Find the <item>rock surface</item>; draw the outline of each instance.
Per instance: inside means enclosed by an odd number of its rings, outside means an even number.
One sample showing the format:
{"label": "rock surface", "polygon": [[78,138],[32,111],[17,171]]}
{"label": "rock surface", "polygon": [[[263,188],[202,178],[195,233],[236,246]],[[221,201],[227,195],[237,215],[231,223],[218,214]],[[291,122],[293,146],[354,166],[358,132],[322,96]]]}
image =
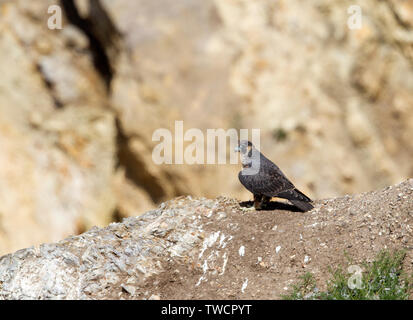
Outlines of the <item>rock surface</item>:
{"label": "rock surface", "polygon": [[[114,112],[104,108],[105,92],[95,71],[90,58],[80,52],[87,44],[87,39],[76,29],[68,26],[58,33],[47,28],[47,8],[55,1],[3,1],[0,5],[0,160],[0,250],[2,254],[35,244],[60,240],[72,234],[77,234],[95,225],[105,226],[112,221],[117,201],[115,197],[113,179],[116,169],[116,129]],[[74,37],[78,51],[68,49]]]}
{"label": "rock surface", "polygon": [[21,250],[0,258],[0,298],[5,299],[242,299],[278,299],[288,286],[306,271],[312,271],[321,288],[329,274],[328,269],[345,262],[345,251],[355,263],[372,259],[382,249],[407,249],[406,270],[411,271],[413,267],[413,178],[400,184],[378,191],[332,199],[316,201],[314,210],[304,213],[291,211],[292,207],[284,203],[271,202],[272,210],[258,212],[240,206],[236,200],[222,197],[214,200],[202,198],[180,197],[162,204],[157,209],[146,213],[139,217],[125,219],[122,223],[114,223],[103,229],[95,228],[78,236],[74,236],[54,244],[46,244]]}
{"label": "rock surface", "polygon": [[[392,0],[301,1],[243,0],[95,0],[91,1],[21,0],[1,0],[0,8],[0,254],[43,242],[55,241],[87,229],[93,225],[103,226],[122,217],[138,215],[173,197],[188,194],[213,198],[221,195],[246,199],[250,196],[240,185],[236,177],[238,167],[229,165],[155,165],[151,159],[153,130],[160,128],[174,129],[174,120],[184,120],[184,129],[231,128],[261,128],[261,151],[278,164],[298,187],[313,198],[324,198],[376,189],[399,182],[413,175],[413,46],[412,1]],[[48,7],[57,3],[63,8],[63,30],[47,29]],[[349,5],[360,5],[363,16],[362,29],[352,31],[347,25]]]}

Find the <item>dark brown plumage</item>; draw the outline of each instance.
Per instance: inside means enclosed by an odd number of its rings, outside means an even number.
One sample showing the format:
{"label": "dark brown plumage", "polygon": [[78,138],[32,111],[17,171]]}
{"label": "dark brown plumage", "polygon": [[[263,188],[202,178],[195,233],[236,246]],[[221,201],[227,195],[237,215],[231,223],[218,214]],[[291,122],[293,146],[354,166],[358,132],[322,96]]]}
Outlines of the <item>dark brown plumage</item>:
{"label": "dark brown plumage", "polygon": [[245,140],[240,142],[237,149],[241,154],[241,160],[243,168],[239,173],[238,177],[242,185],[254,194],[254,205],[256,209],[260,209],[263,205],[270,201],[272,197],[284,198],[288,200],[302,211],[310,211],[313,207],[312,200],[296,188],[293,184],[282,172],[277,165],[276,165],[256,149],[254,147],[251,142]]}

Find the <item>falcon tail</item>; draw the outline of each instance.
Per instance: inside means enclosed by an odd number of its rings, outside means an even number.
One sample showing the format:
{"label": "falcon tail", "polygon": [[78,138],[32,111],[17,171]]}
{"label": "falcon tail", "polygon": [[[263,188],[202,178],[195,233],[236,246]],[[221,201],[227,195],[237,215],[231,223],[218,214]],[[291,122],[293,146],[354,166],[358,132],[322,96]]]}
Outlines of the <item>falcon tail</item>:
{"label": "falcon tail", "polygon": [[314,208],[315,207],[311,204],[312,200],[300,191],[297,189],[292,189],[290,190],[284,191],[278,194],[277,193],[277,197],[284,198],[290,201],[290,202],[301,210],[305,212],[310,210]]}
{"label": "falcon tail", "polygon": [[289,201],[301,210],[305,212],[310,210],[314,208],[314,206],[309,202],[302,201],[298,200],[289,200]]}

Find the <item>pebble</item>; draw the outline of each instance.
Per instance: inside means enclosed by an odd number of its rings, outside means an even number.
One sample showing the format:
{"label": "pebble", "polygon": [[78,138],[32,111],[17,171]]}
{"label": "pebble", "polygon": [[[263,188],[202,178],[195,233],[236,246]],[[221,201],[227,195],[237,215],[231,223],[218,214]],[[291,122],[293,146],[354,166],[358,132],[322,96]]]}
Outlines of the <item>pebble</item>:
{"label": "pebble", "polygon": [[136,290],[135,287],[129,285],[121,284],[122,289],[128,293],[132,296],[135,295]]}
{"label": "pebble", "polygon": [[218,212],[217,215],[216,219],[219,220],[226,218],[227,216],[225,212]]}

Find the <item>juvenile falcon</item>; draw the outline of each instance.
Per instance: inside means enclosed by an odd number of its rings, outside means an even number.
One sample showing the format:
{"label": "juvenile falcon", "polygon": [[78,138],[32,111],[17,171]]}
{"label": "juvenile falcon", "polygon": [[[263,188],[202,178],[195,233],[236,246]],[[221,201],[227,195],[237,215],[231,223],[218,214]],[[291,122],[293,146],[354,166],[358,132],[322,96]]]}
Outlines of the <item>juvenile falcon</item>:
{"label": "juvenile falcon", "polygon": [[302,211],[310,211],[313,207],[312,200],[296,188],[293,184],[282,172],[277,165],[264,156],[261,152],[256,149],[250,141],[242,140],[235,149],[236,152],[240,152],[241,161],[243,169],[239,172],[238,176],[241,183],[246,189],[253,193],[254,197],[254,208],[260,209],[274,197],[283,198],[288,200]]}

